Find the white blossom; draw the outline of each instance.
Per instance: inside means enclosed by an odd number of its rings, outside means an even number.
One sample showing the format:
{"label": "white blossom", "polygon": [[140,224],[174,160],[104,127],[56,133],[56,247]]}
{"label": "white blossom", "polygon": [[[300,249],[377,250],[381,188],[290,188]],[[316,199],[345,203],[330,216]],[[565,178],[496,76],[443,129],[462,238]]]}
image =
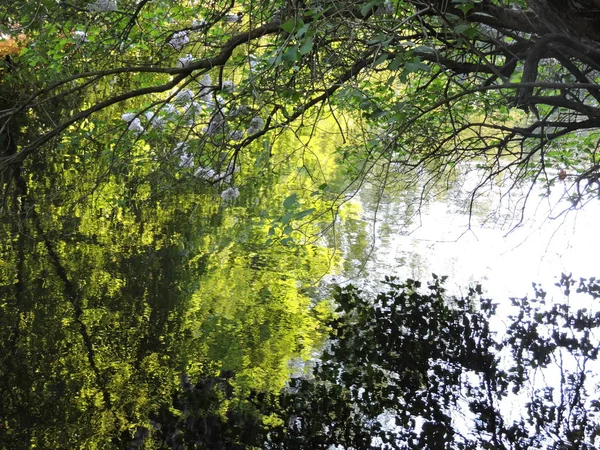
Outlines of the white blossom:
{"label": "white blossom", "polygon": [[193,160],[193,156],[192,156],[185,152],[183,152],[180,156],[179,167],[182,168],[189,168],[193,167],[194,162]]}
{"label": "white blossom", "polygon": [[239,167],[235,166],[234,162],[230,162],[224,172],[219,173],[216,178],[217,180],[227,184],[230,184],[232,180],[233,174],[239,172]]}
{"label": "white blossom", "polygon": [[190,101],[191,101],[194,96],[193,92],[191,90],[187,89],[183,89],[178,92],[175,97],[174,101],[177,103],[186,103]]}
{"label": "white blossom", "polygon": [[256,69],[259,63],[259,59],[254,55],[249,55],[249,64],[251,71],[257,70]]}
{"label": "white blossom", "polygon": [[188,375],[182,372],[180,375],[180,379],[181,385],[182,386],[184,390],[189,390],[187,391],[193,390],[194,387],[189,378]]}
{"label": "white blossom", "polygon": [[184,46],[190,42],[189,38],[186,31],[181,31],[174,34],[173,35],[169,41],[169,45],[175,49],[176,50],[181,50]]}
{"label": "white blossom", "polygon": [[241,141],[244,137],[245,132],[242,130],[236,130],[230,133],[230,139],[234,141]]}
{"label": "white blossom", "polygon": [[178,142],[175,147],[173,151],[176,152],[184,151],[187,150],[188,145],[184,142]]}
{"label": "white blossom", "polygon": [[199,99],[203,102],[205,103],[208,108],[214,108],[215,106],[215,101],[212,92],[209,88],[205,87],[203,87],[199,92]]}
{"label": "white blossom", "polygon": [[212,79],[210,75],[209,74],[205,74],[199,82],[200,86],[204,88],[209,87],[212,85]]}
{"label": "white blossom", "polygon": [[195,101],[188,104],[184,109],[185,109],[184,113],[185,123],[188,126],[192,126],[195,124],[195,120],[196,116],[200,113],[202,109],[202,105]]}
{"label": "white blossom", "polygon": [[246,114],[251,109],[246,105],[242,105],[230,111],[229,116],[230,117],[234,118],[240,116],[238,115]]}
{"label": "white blossom", "polygon": [[227,81],[223,81],[222,86],[222,91],[227,93],[231,93],[234,91],[235,87],[233,81],[229,80],[225,80]]}
{"label": "white blossom", "polygon": [[221,133],[225,131],[225,119],[223,115],[219,112],[213,116],[207,127],[204,128],[203,131],[210,136],[213,136],[217,134]]}
{"label": "white blossom", "polygon": [[230,14],[226,14],[225,19],[226,17],[226,22],[231,23],[232,23],[236,22],[240,20],[240,15],[233,13],[228,13]]}
{"label": "white blossom", "polygon": [[230,161],[227,167],[226,171],[229,173],[238,173],[240,169],[240,167],[235,165],[233,161]]}
{"label": "white blossom", "polygon": [[205,74],[202,78],[198,83],[200,88],[199,93],[200,98],[207,103],[212,103],[211,94],[212,80],[209,74]]}
{"label": "white blossom", "polygon": [[164,105],[163,110],[166,116],[171,116],[179,113],[179,110],[173,105],[169,103],[168,103]]}
{"label": "white blossom", "polygon": [[391,1],[390,0],[386,0],[383,5],[378,8],[375,12],[376,17],[377,16],[393,14],[394,12],[394,8]]}
{"label": "white blossom", "polygon": [[231,183],[232,178],[232,174],[231,173],[223,172],[221,173],[220,173],[216,176],[216,180],[227,184]]}
{"label": "white blossom", "polygon": [[80,45],[88,41],[86,32],[78,30],[72,32],[72,34],[73,38],[77,44],[78,45]]}
{"label": "white blossom", "polygon": [[264,121],[261,117],[255,116],[257,117],[252,118],[250,122],[249,127],[247,130],[247,134],[250,135],[255,134],[259,132],[263,129],[264,125]]}
{"label": "white blossom", "polygon": [[143,127],[139,118],[134,118],[129,125],[128,129],[131,131],[138,133],[142,133],[145,131]]}
{"label": "white blossom", "polygon": [[196,29],[199,28],[204,27],[202,26],[206,25],[206,21],[204,18],[200,18],[198,19],[194,19],[192,22],[192,28]]}
{"label": "white blossom", "polygon": [[199,167],[194,173],[195,176],[202,179],[209,180],[215,177],[216,173],[213,169],[206,167]]}
{"label": "white blossom", "polygon": [[239,189],[237,188],[231,187],[221,192],[220,196],[224,201],[228,201],[237,199],[239,196]]}
{"label": "white blossom", "polygon": [[198,102],[194,101],[192,101],[184,108],[185,110],[185,114],[190,114],[194,115],[200,113],[202,109],[202,105]]}
{"label": "white blossom", "polygon": [[117,0],[96,0],[88,5],[86,9],[90,12],[111,12],[117,10]]}
{"label": "white blossom", "polygon": [[155,113],[151,111],[147,111],[146,113],[145,111],[145,116],[151,125],[156,128],[160,129],[164,128],[165,125],[165,121]]}
{"label": "white blossom", "polygon": [[206,94],[206,95],[201,96],[200,100],[204,102],[205,103],[207,108],[211,109],[214,108],[215,104],[215,103],[211,95],[210,94]]}
{"label": "white blossom", "polygon": [[256,116],[252,118],[250,122],[250,127],[261,129],[264,127],[264,121],[261,117],[257,116]]}
{"label": "white blossom", "polygon": [[137,114],[135,113],[125,113],[121,115],[122,120],[123,120],[127,122],[131,122],[132,120],[136,118]]}
{"label": "white blossom", "polygon": [[178,59],[178,67],[183,68],[188,66],[189,65],[193,62],[193,56],[190,54],[185,55],[185,56]]}

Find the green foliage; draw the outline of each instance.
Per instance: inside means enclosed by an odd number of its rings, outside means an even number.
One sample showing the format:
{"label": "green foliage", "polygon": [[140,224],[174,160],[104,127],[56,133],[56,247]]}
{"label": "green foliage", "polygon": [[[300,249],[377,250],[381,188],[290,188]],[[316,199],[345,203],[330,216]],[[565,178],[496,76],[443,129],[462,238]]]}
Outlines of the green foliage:
{"label": "green foliage", "polygon": [[[29,161],[17,179],[18,197],[7,198],[1,227],[0,274],[2,336],[0,370],[2,381],[0,414],[3,419],[0,447],[20,442],[45,448],[116,447],[143,437],[151,425],[149,421],[170,405],[182,371],[195,379],[213,377],[222,370],[235,370],[232,404],[252,390],[278,391],[290,374],[288,360],[308,358],[322,343],[323,319],[329,315],[329,306],[312,295],[318,279],[338,264],[328,248],[315,244],[285,245],[269,240],[268,231],[284,212],[289,188],[296,188],[295,201],[286,203],[292,214],[286,225],[304,224],[293,228],[298,237],[316,235],[321,227],[309,221],[307,210],[324,211],[330,205],[326,194],[318,190],[324,179],[335,180],[335,159],[303,159],[308,171],[319,165],[321,173],[312,180],[296,168],[302,163],[277,147],[259,146],[226,175],[234,178],[242,193],[238,199],[224,200],[220,195],[229,185],[222,180],[203,180],[181,165],[180,154],[158,153],[173,145],[161,136],[135,139],[103,133],[99,117],[76,128],[44,153],[44,158]],[[222,417],[227,407],[218,396],[212,413]]]}
{"label": "green foliage", "polygon": [[[25,70],[4,70],[0,82],[14,100],[6,106],[8,120],[34,119],[14,138],[17,147],[0,162],[11,167],[48,150],[55,138],[72,139],[77,133],[81,146],[96,146],[92,134],[79,133],[87,121],[94,123],[93,134],[119,136],[109,152],[112,160],[128,165],[130,147],[139,140],[153,148],[161,170],[168,171],[174,145],[188,142],[195,168],[222,173],[222,163],[239,160],[267,135],[271,139],[287,128],[298,134],[317,125],[328,108],[342,134],[345,120],[369,135],[346,143],[358,146],[356,157],[401,162],[407,172],[418,166],[442,178],[457,166],[477,166],[488,173],[490,179],[512,178],[541,181],[551,187],[565,164],[578,167],[566,188],[577,206],[596,189],[596,162],[587,155],[562,162],[544,156],[554,147],[570,146],[577,130],[586,132],[597,125],[592,60],[580,59],[587,51],[536,60],[537,42],[545,33],[532,12],[512,9],[526,7],[525,2],[421,1],[337,1],[330,5],[273,2],[256,5],[244,1],[211,3],[154,1],[100,0],[60,4],[19,0],[1,10],[6,23],[1,31],[10,37],[25,35],[23,50],[14,63]],[[577,18],[578,7],[568,4],[573,11],[557,15]],[[529,119],[514,112],[515,106],[533,114]],[[126,122],[117,120],[125,111],[134,114]],[[534,82],[552,84],[531,88],[524,85]],[[357,176],[364,177],[370,166],[357,170]],[[379,143],[364,148],[361,141]],[[354,171],[352,160],[343,169]],[[578,34],[560,39],[578,40]]]}
{"label": "green foliage", "polygon": [[[337,289],[338,315],[329,322],[329,340],[321,357],[308,377],[293,378],[277,396],[251,390],[237,406],[224,400],[233,390],[232,380],[223,376],[190,384],[174,400],[175,407],[184,417],[162,413],[160,439],[168,443],[175,438],[180,445],[220,446],[293,449],[304,448],[326,449],[336,445],[344,448],[453,449],[487,448],[502,449],[553,448],[557,445],[594,449],[598,443],[598,402],[592,365],[598,360],[598,340],[593,333],[600,327],[600,312],[589,307],[600,295],[600,287],[595,279],[577,281],[564,273],[557,284],[566,296],[578,292],[564,303],[549,301],[545,292],[534,284],[535,297],[511,300],[514,307],[505,335],[491,331],[498,304],[481,296],[481,286],[469,290],[467,298],[448,297],[443,286],[446,277],[435,277],[426,287],[414,279],[401,283],[391,277],[386,280],[384,289],[372,297],[351,286]],[[218,404],[225,405],[226,413],[218,417],[205,408]],[[518,415],[509,413],[514,403],[523,404]]]}
{"label": "green foliage", "polygon": [[[329,448],[334,445],[346,448],[519,448],[551,448],[555,445],[594,448],[598,443],[597,396],[589,367],[598,360],[598,339],[593,337],[600,324],[600,313],[586,305],[586,298],[597,299],[600,287],[594,279],[577,281],[564,274],[558,284],[567,296],[576,290],[580,295],[566,303],[549,303],[544,291],[536,287],[534,298],[512,299],[517,312],[510,316],[506,337],[491,331],[491,323],[498,305],[482,297],[480,287],[471,290],[466,298],[448,297],[443,287],[444,278],[435,277],[426,287],[411,279],[402,284],[390,277],[386,282],[387,289],[372,299],[352,286],[339,289],[336,296],[339,317],[331,322],[330,342],[310,378],[295,378],[277,400],[286,427],[270,434],[272,448]],[[505,405],[514,401],[527,403],[519,417],[507,416]]]}
{"label": "green foliage", "polygon": [[[185,426],[185,412],[166,412],[179,389],[181,373],[216,387],[186,401],[207,405],[193,417],[212,417],[237,445],[261,445],[262,431],[241,440],[239,423],[260,418],[259,430],[273,428],[295,440],[304,432],[323,430],[322,423],[282,432],[291,403],[265,413],[245,399],[251,392],[277,392],[288,378],[290,358],[308,359],[321,343],[329,307],[314,293],[318,278],[341,265],[333,250],[345,240],[326,230],[348,229],[354,238],[347,248],[360,261],[366,246],[364,230],[347,204],[372,172],[386,181],[390,166],[419,175],[454,180],[459,166],[480,167],[489,179],[542,180],[551,188],[562,182],[575,207],[598,192],[596,54],[593,35],[547,34],[533,13],[521,2],[336,1],[326,5],[314,2],[91,0],[69,2],[17,0],[0,4],[0,31],[12,51],[0,66],[0,372],[0,446],[107,448],[145,441],[153,414],[175,422],[169,434]],[[345,439],[362,447],[383,430],[357,416],[354,403],[364,398],[364,417],[375,417],[386,381],[385,358],[365,346],[351,346],[361,353],[349,362],[361,368],[345,377],[352,382],[371,382],[376,398],[341,383],[306,386],[334,403],[321,417],[342,419],[355,428]],[[415,365],[400,372],[413,396],[429,374],[423,372],[428,350],[441,359],[448,356],[441,347],[425,345],[429,335],[416,334]],[[460,322],[458,313],[481,317],[465,303],[456,310],[442,304],[442,287],[435,283],[429,296],[412,293],[441,322]],[[366,330],[373,325],[368,304],[350,291],[338,295],[360,315],[345,314]],[[449,418],[443,407],[435,414],[418,404],[414,409],[440,430]],[[543,351],[506,379],[515,386],[531,364],[545,365]],[[338,322],[331,323],[341,342],[361,341]],[[329,423],[331,434],[314,440],[340,441],[343,422]],[[449,342],[475,344],[439,327],[434,331]],[[574,343],[569,339],[539,346],[545,351]],[[515,329],[518,339],[534,346],[536,337]],[[319,368],[324,375],[337,356],[334,352]],[[371,333],[374,351],[383,349],[378,332]],[[403,345],[397,332],[385,338]],[[416,316],[401,326],[419,326]],[[235,378],[215,375],[234,370]],[[487,353],[480,364],[491,364]]]}

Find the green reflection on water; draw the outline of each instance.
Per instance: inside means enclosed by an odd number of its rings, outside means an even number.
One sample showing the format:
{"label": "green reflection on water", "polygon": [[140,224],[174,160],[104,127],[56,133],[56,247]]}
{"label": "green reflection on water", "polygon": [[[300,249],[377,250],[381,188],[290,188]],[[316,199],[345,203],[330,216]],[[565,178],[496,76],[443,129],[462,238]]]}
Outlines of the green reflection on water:
{"label": "green reflection on water", "polygon": [[[318,186],[335,186],[336,161],[332,150],[316,138],[317,148],[308,155],[274,147],[265,163],[264,148],[244,160],[230,182],[241,191],[238,199],[223,200],[219,194],[230,185],[201,179],[179,166],[177,157],[156,157],[157,150],[141,140],[128,144],[117,161],[113,154],[64,140],[24,166],[5,187],[6,196],[0,228],[0,448],[105,448],[130,442],[140,430],[152,430],[151,420],[161,411],[173,409],[173,399],[189,380],[209,379],[220,373],[233,373],[234,392],[278,391],[289,377],[288,362],[294,358],[309,358],[321,344],[322,318],[329,314],[328,302],[315,296],[318,279],[339,267],[339,257],[317,237],[329,220],[335,193]],[[214,414],[224,414],[231,399],[222,401]],[[291,138],[280,139],[280,146],[294,145]],[[145,446],[152,448],[152,436],[145,436]],[[293,191],[296,202],[284,202]]]}

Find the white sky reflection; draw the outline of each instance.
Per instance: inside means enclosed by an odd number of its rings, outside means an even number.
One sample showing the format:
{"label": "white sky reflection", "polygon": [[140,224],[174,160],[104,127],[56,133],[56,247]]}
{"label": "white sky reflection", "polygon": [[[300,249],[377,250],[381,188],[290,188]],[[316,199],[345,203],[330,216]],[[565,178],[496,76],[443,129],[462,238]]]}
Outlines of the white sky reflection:
{"label": "white sky reflection", "polygon": [[[529,200],[524,222],[514,230],[515,219],[507,219],[504,224],[489,220],[485,224],[480,216],[473,215],[470,228],[468,213],[456,213],[457,208],[448,201],[434,201],[422,209],[420,215],[407,227],[400,225],[404,222],[403,209],[381,207],[376,225],[375,244],[366,270],[370,279],[393,274],[402,278],[410,277],[424,281],[431,278],[431,273],[449,276],[448,286],[453,291],[481,282],[486,293],[496,299],[532,294],[531,282],[539,282],[548,291],[562,272],[571,273],[576,277],[600,276],[596,255],[600,255],[600,239],[597,238],[600,226],[600,200],[590,202],[582,209],[559,215],[568,205],[565,201],[559,202],[561,192],[548,199],[533,198]],[[501,205],[495,212],[496,217],[511,217],[515,206]]]}

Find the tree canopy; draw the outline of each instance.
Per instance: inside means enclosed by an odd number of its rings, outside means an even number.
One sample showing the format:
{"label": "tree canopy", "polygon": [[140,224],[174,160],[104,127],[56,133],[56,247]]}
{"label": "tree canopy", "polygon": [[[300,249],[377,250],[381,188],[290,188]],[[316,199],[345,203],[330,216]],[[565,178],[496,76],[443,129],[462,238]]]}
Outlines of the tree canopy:
{"label": "tree canopy", "polygon": [[312,129],[325,116],[331,117],[347,144],[340,154],[358,179],[378,160],[427,179],[459,176],[459,167],[481,171],[477,188],[504,179],[509,189],[520,181],[543,181],[549,188],[561,181],[574,206],[580,205],[597,191],[598,64],[597,29],[600,8],[594,0],[584,2],[472,0],[229,2],[192,2],[105,0],[66,2],[18,0],[2,7],[2,35],[7,38],[4,53],[13,53],[2,68],[2,131],[6,149],[0,161],[5,181],[20,169],[30,170],[46,151],[64,159],[69,152],[68,141],[89,149],[99,145],[97,137],[108,134],[117,138],[109,151],[113,159],[132,165],[131,148],[142,142],[155,148],[163,170],[179,142],[190,143],[197,175],[215,182],[228,176],[218,166],[245,158],[254,144],[288,130]]}
{"label": "tree canopy", "polygon": [[[241,448],[245,447],[295,449],[311,448],[400,449],[594,449],[600,440],[599,401],[596,388],[599,342],[595,333],[600,325],[600,313],[595,305],[600,289],[596,280],[576,279],[563,274],[557,284],[564,299],[552,298],[536,284],[534,297],[512,298],[512,314],[498,313],[497,307],[504,304],[482,296],[480,285],[472,288],[464,298],[446,294],[443,278],[436,277],[426,286],[415,280],[399,281],[390,277],[375,295],[363,292],[352,286],[341,287],[336,291],[337,314],[329,323],[328,344],[319,359],[303,376],[295,376],[277,396],[251,391],[242,407],[232,407],[222,419],[206,413],[206,405],[215,404],[216,395],[227,396],[229,381],[226,374],[188,386],[174,401],[183,417],[165,413],[155,419],[163,431],[157,433],[163,441],[195,448]],[[497,319],[508,321],[505,331],[494,330]],[[259,419],[268,416],[267,426]]]}
{"label": "tree canopy", "polygon": [[[338,292],[339,316],[317,288],[319,278],[342,265],[336,247],[344,244],[358,258],[366,251],[366,233],[351,219],[358,214],[345,204],[374,172],[383,185],[393,173],[403,174],[407,198],[425,196],[435,184],[450,185],[469,171],[477,177],[471,200],[488,185],[499,184],[508,192],[521,184],[561,190],[575,208],[599,195],[598,128],[600,121],[598,76],[600,7],[597,1],[346,0],[330,1],[13,0],[0,5],[0,446],[116,448],[191,445],[270,446],[366,446],[377,434],[385,445],[437,445],[446,437],[464,448],[483,442],[496,448],[546,444],[546,440],[595,446],[596,430],[585,427],[581,375],[564,375],[564,398],[554,409],[536,396],[523,423],[503,424],[491,409],[508,388],[521,389],[528,370],[544,366],[559,347],[589,360],[597,358],[589,337],[559,333],[541,341],[534,326],[558,329],[563,322],[581,332],[597,326],[595,320],[560,309],[517,320],[511,332],[516,371],[505,371],[482,313],[467,300],[448,306],[439,282],[425,296],[414,282],[390,283],[393,293],[382,294],[379,308],[352,289]],[[450,435],[451,409],[459,400],[440,376],[458,382],[460,371],[474,374],[465,387],[482,402],[467,405],[477,418],[472,436]],[[297,378],[292,389],[281,390],[293,371],[288,362],[309,360],[328,336],[332,339],[311,379]],[[409,345],[415,366],[397,368],[397,355],[382,348],[383,341]],[[387,316],[407,295],[415,312],[406,323]],[[378,416],[393,413],[402,432],[400,444]],[[405,412],[388,409],[389,397],[418,399]],[[472,352],[451,354],[428,341],[435,338]],[[439,327],[424,330],[420,309],[425,307]],[[413,327],[416,341],[402,342],[401,327]],[[437,397],[425,393],[427,382],[440,391]],[[367,337],[380,346],[369,349],[361,340]],[[580,288],[596,293],[593,281]],[[538,439],[530,430],[548,432]]]}

